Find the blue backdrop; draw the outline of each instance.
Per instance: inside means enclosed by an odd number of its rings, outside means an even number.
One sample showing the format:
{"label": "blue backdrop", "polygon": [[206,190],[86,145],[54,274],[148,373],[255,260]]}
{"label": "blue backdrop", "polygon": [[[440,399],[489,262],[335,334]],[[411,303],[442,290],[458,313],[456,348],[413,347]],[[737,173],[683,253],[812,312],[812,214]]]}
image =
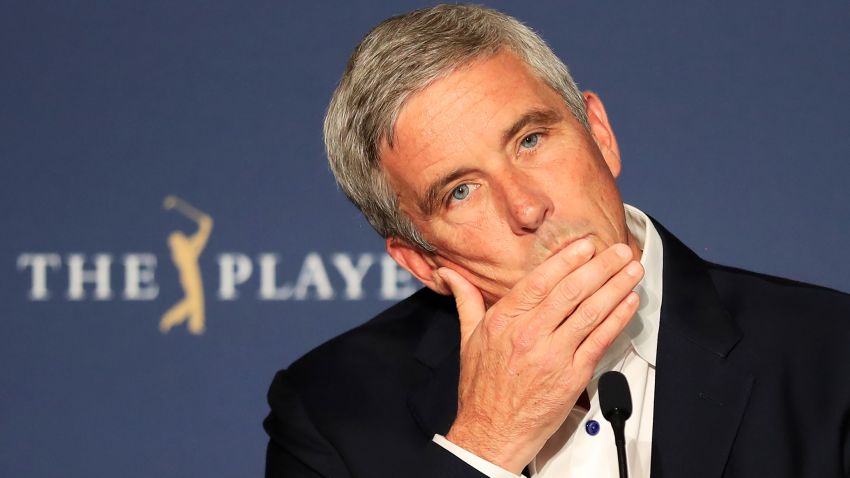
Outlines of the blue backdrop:
{"label": "blue backdrop", "polygon": [[[266,413],[265,392],[274,372],[326,339],[365,320],[415,288],[415,284],[382,256],[382,242],[336,189],[324,158],[320,125],[329,97],[355,44],[378,20],[425,4],[408,1],[325,4],[318,2],[60,2],[4,1],[0,18],[0,222],[0,477],[123,477],[256,476],[262,473],[266,438],[260,423]],[[571,68],[581,87],[596,90],[605,101],[623,152],[624,171],[620,181],[626,200],[658,218],[704,258],[850,291],[849,200],[845,182],[850,170],[850,9],[846,1],[754,0],[733,2],[489,2],[536,28]],[[199,228],[192,219],[163,206],[167,195],[177,195],[215,222],[200,257],[172,254],[167,237],[177,230],[190,237]],[[158,327],[164,314],[184,299],[203,308],[206,332],[196,336],[182,323],[163,334]]]}

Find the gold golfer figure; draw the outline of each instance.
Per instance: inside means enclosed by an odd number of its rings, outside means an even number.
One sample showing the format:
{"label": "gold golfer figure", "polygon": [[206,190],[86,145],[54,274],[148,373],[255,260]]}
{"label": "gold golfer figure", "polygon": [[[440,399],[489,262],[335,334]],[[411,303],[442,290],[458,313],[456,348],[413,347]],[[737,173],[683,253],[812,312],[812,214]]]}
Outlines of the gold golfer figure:
{"label": "gold golfer figure", "polygon": [[168,243],[173,261],[179,273],[179,280],[184,292],[184,298],[173,306],[162,316],[159,326],[161,332],[166,333],[174,326],[188,321],[188,329],[190,333],[198,335],[203,333],[205,329],[204,296],[201,273],[198,260],[205,247],[213,226],[213,219],[208,215],[203,213],[178,197],[170,195],[164,199],[163,207],[167,210],[175,209],[183,215],[197,223],[199,227],[196,233],[191,236],[186,235],[180,231],[173,231],[168,238]]}

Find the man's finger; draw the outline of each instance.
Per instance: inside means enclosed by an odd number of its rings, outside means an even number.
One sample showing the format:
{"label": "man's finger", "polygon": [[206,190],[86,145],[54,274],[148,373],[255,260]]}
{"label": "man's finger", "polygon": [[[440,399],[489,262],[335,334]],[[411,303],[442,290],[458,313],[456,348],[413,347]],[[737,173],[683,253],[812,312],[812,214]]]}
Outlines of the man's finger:
{"label": "man's finger", "polygon": [[636,261],[632,261],[620,270],[603,285],[595,291],[580,304],[569,318],[565,320],[555,332],[558,341],[563,344],[566,349],[575,350],[601,323],[632,291],[642,279],[644,271],[640,263]]}
{"label": "man's finger", "polygon": [[[599,290],[613,277],[620,272],[632,256],[632,250],[624,244],[615,244],[598,254],[591,260],[577,269],[562,280],[554,287],[549,295],[540,305],[541,318],[548,328],[553,331],[564,322],[564,318],[576,312],[580,304]],[[623,288],[621,295],[612,301],[610,308],[617,304],[634,285]],[[607,315],[606,311],[599,319]],[[580,339],[587,335],[588,330]],[[585,312],[589,311],[586,307]]]}
{"label": "man's finger", "polygon": [[553,288],[569,274],[591,259],[595,250],[590,240],[584,239],[578,239],[536,267],[515,285],[509,294],[501,300],[518,311],[526,311],[534,308],[549,295]]}
{"label": "man's finger", "polygon": [[461,349],[463,349],[475,329],[483,318],[486,310],[483,298],[477,287],[476,287],[456,272],[448,268],[443,267],[437,270],[437,273],[449,287],[455,299],[460,321]]}
{"label": "man's finger", "polygon": [[573,364],[576,369],[592,370],[603,356],[605,352],[618,335],[623,331],[636,312],[639,306],[639,297],[637,293],[632,291],[617,305],[608,317],[599,324],[585,339],[579,346],[574,355]]}

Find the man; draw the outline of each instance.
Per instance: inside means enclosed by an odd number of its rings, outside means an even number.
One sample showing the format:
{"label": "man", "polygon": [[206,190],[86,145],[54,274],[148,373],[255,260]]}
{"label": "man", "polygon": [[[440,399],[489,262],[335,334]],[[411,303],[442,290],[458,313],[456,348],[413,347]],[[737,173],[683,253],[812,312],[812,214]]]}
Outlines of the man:
{"label": "man", "polygon": [[331,102],[324,126],[328,155],[339,185],[386,241],[387,253],[428,287],[364,325],[314,350],[277,376],[269,392],[267,476],[330,477],[411,476],[618,476],[610,428],[601,417],[595,383],[603,370],[622,370],[631,385],[635,411],[626,428],[631,476],[850,476],[850,382],[838,371],[850,358],[850,297],[836,292],[705,263],[641,211],[623,204],[615,182],[621,168],[619,148],[599,96],[578,91],[566,68],[537,36],[512,18],[478,6],[438,6],[387,20],[372,31],[355,50]]}

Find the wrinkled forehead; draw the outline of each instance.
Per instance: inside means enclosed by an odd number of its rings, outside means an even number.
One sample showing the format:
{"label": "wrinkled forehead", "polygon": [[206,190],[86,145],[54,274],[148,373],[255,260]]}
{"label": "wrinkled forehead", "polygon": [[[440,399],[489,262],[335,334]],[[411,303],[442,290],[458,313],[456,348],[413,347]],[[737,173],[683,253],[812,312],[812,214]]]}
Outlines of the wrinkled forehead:
{"label": "wrinkled forehead", "polygon": [[393,145],[385,141],[380,151],[382,165],[391,183],[401,197],[410,192],[418,192],[422,183],[433,179],[434,175],[445,174],[447,168],[472,167],[483,156],[503,149],[505,137],[519,119],[535,111],[556,110],[564,116],[570,116],[560,95],[541,79],[517,56],[508,51],[461,66],[410,96],[400,110],[395,123]]}
{"label": "wrinkled forehead", "polygon": [[453,75],[458,72],[469,68],[476,64],[486,61],[498,55],[503,54],[516,55],[508,46],[503,45],[492,48],[479,50],[453,60],[449,60],[433,74],[424,76],[410,88],[405,90],[399,90],[397,94],[389,96],[396,98],[387,106],[391,113],[387,115],[387,121],[383,127],[377,142],[379,151],[386,146],[391,148],[395,145],[396,137],[396,129],[399,117],[412,98],[416,96],[437,82]]}

